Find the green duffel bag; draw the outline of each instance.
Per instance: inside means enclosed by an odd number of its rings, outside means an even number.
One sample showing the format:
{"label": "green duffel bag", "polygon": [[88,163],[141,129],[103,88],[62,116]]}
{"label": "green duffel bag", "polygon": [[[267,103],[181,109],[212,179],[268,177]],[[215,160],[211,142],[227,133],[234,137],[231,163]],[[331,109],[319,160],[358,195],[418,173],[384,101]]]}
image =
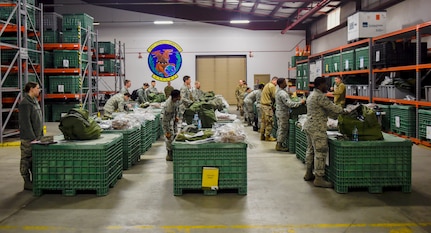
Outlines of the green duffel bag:
{"label": "green duffel bag", "polygon": [[96,139],[100,137],[102,130],[95,120],[89,117],[89,114],[87,110],[83,109],[74,108],[69,110],[67,114],[61,118],[59,128],[63,134],[66,140],[85,140]]}
{"label": "green duffel bag", "polygon": [[199,117],[201,120],[202,128],[212,128],[213,124],[217,121],[217,119],[215,115],[215,113],[213,109],[209,109],[201,108],[203,109],[198,112]]}
{"label": "green duffel bag", "polygon": [[359,141],[383,140],[383,135],[381,131],[381,127],[377,119],[375,112],[371,109],[365,106],[361,106],[362,110],[362,116],[360,121],[357,117],[352,116],[348,115],[339,115],[338,119],[338,123],[339,131],[343,134],[348,136],[352,141],[352,132],[355,127],[355,125],[358,130],[358,135]]}

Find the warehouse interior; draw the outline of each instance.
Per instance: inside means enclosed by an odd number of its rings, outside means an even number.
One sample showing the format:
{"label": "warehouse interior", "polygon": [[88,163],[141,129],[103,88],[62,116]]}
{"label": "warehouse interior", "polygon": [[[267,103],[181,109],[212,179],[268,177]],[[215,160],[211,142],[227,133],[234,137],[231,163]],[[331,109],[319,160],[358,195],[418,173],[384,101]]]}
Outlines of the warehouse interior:
{"label": "warehouse interior", "polygon": [[[97,63],[94,67],[71,63],[47,66],[42,73],[33,62],[33,48],[29,48],[28,57],[10,57],[18,66],[9,66],[2,60],[1,100],[2,104],[0,163],[0,232],[173,232],[196,233],[241,232],[257,233],[346,232],[379,232],[390,233],[431,232],[431,179],[428,174],[431,163],[431,122],[428,118],[431,99],[431,64],[431,17],[428,12],[431,2],[424,0],[305,0],[290,1],[184,0],[178,1],[40,0],[44,14],[54,13],[61,15],[86,14],[94,20],[74,38],[82,48],[95,45],[85,39],[91,37],[99,42],[112,44],[114,49],[105,54],[98,49]],[[182,76],[189,75],[194,83],[199,80],[204,91],[212,91],[223,96],[229,104],[229,112],[244,120],[236,106],[234,92],[239,80],[245,80],[249,86],[270,81],[273,76],[288,78],[291,85],[289,90],[299,96],[308,95],[313,89],[313,80],[318,76],[324,76],[332,86],[334,76],[342,76],[347,87],[347,103],[375,103],[385,111],[382,124],[384,134],[404,139],[402,145],[411,145],[411,151],[408,155],[407,178],[408,187],[399,185],[360,187],[351,187],[345,190],[315,188],[312,182],[304,181],[305,166],[298,152],[281,152],[274,149],[276,143],[259,140],[260,135],[249,126],[242,125],[246,136],[246,173],[245,193],[236,188],[209,192],[198,190],[186,190],[180,195],[176,191],[175,162],[166,161],[165,139],[161,130],[134,164],[121,172],[122,176],[101,193],[92,189],[66,193],[61,190],[39,190],[35,192],[23,190],[19,169],[20,151],[16,109],[22,94],[21,82],[30,81],[31,74],[38,73],[42,77],[63,76],[55,85],[45,81],[40,104],[43,108],[46,135],[60,136],[59,121],[66,108],[79,105],[96,116],[110,95],[120,91],[125,79],[131,80],[130,92],[155,79],[157,89],[163,90],[168,79],[158,76],[150,69],[151,49],[167,41],[180,51],[182,63],[170,82],[178,90],[183,83]],[[372,36],[350,34],[349,16],[365,14],[370,12],[379,13],[379,20],[384,19],[384,29],[378,29]],[[72,92],[64,91],[64,73],[73,76],[78,67],[80,83]],[[12,91],[5,78],[15,70],[23,73],[22,80],[13,85],[19,86]],[[10,35],[9,28],[2,26],[0,54],[4,54]],[[43,35],[66,39],[70,31],[45,30]],[[383,154],[398,162],[396,147],[384,145]],[[108,58],[112,58],[112,73],[100,69]],[[353,157],[369,153],[367,148],[358,148],[353,145],[358,151],[353,152]],[[17,1],[0,1],[1,8],[11,7]],[[47,52],[58,50],[51,42],[44,42]],[[382,175],[387,171],[373,162],[371,167]],[[230,24],[232,19],[249,20],[249,24]],[[399,86],[381,84],[389,80],[399,80]],[[95,55],[85,50],[80,50],[79,57]],[[155,25],[153,21],[173,21],[168,25]],[[405,162],[403,158],[401,175],[405,174]],[[35,52],[46,63],[46,55]],[[2,25],[12,19],[2,17]],[[400,113],[393,118],[389,111]],[[31,64],[24,68],[22,60]],[[91,76],[97,69],[97,79]],[[357,58],[348,59],[353,52]],[[20,1],[31,5],[31,0]],[[374,179],[371,184],[381,182]]]}

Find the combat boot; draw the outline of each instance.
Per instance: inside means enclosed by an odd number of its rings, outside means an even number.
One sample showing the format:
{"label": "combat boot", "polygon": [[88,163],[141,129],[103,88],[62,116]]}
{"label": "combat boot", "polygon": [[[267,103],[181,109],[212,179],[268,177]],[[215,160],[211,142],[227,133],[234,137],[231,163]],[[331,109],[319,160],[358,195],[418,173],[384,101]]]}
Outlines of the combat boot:
{"label": "combat boot", "polygon": [[316,176],[313,182],[314,186],[318,187],[327,188],[332,188],[333,186],[333,184],[331,182],[327,181],[322,177],[318,176]]}
{"label": "combat boot", "polygon": [[30,175],[25,175],[27,176],[23,176],[24,182],[24,190],[31,190],[33,189],[33,185],[31,179],[30,180]]}
{"label": "combat boot", "polygon": [[265,135],[263,134],[261,134],[260,139],[262,141],[266,140],[265,139]]}
{"label": "combat boot", "polygon": [[277,139],[269,135],[267,136],[265,136],[265,141],[271,141],[272,142],[277,140]]}
{"label": "combat boot", "polygon": [[307,181],[311,181],[315,179],[315,177],[312,171],[312,168],[307,168],[306,172],[304,176],[304,180]]}
{"label": "combat boot", "polygon": [[275,146],[276,151],[288,152],[290,150],[288,148],[284,147],[283,147],[282,143],[277,142],[276,147]]}
{"label": "combat boot", "polygon": [[166,161],[173,161],[172,151],[170,150],[169,150],[166,157]]}

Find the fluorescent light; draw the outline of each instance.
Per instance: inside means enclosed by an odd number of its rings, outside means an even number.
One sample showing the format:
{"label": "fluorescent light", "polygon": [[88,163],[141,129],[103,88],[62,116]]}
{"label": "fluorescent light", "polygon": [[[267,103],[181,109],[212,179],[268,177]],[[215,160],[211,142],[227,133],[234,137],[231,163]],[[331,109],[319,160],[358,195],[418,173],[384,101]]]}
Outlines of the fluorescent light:
{"label": "fluorescent light", "polygon": [[173,24],[173,21],[154,21],[154,24]]}
{"label": "fluorescent light", "polygon": [[100,25],[100,23],[98,22],[93,22],[93,25],[96,26]]}
{"label": "fluorescent light", "polygon": [[251,21],[247,20],[231,20],[230,23],[233,24],[247,24]]}

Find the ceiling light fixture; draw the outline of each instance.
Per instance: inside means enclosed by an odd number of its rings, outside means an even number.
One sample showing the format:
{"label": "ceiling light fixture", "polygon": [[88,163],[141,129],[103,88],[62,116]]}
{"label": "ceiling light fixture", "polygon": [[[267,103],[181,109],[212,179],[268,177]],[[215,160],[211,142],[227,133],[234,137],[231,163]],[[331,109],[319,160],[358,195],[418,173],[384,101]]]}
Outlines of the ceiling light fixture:
{"label": "ceiling light fixture", "polygon": [[100,22],[93,22],[94,27],[95,26],[99,26],[100,24]]}
{"label": "ceiling light fixture", "polygon": [[247,20],[231,20],[230,23],[233,24],[247,24],[251,21]]}
{"label": "ceiling light fixture", "polygon": [[154,21],[154,24],[161,25],[173,24],[173,21]]}

